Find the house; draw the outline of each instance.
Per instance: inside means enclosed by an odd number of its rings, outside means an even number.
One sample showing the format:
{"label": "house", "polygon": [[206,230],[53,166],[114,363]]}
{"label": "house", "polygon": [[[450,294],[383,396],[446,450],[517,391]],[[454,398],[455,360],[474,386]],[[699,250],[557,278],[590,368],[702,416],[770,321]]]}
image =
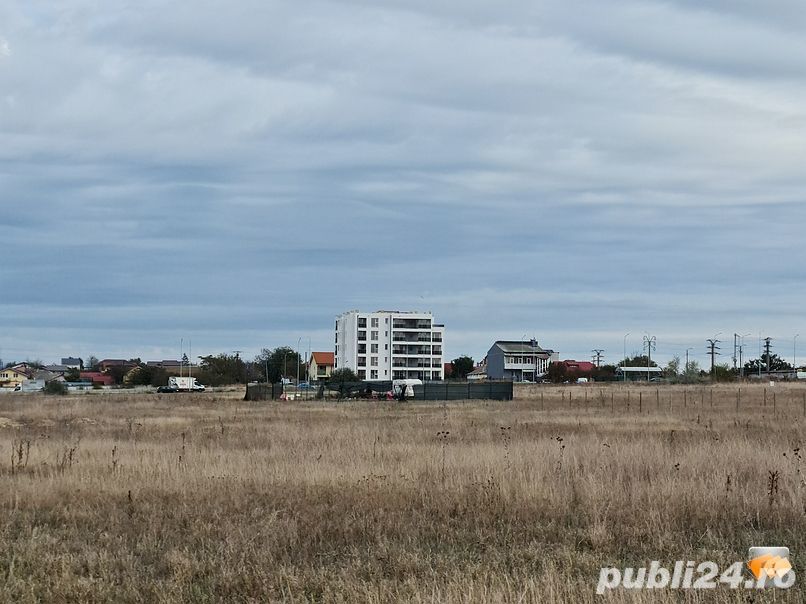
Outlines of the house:
{"label": "house", "polygon": [[55,364],[51,365],[44,366],[44,369],[52,373],[59,375],[63,375],[68,372],[72,368],[65,365],[59,364]]}
{"label": "house", "polygon": [[517,381],[534,381],[546,374],[549,364],[558,360],[558,352],[540,347],[536,340],[526,341],[496,341],[488,352],[486,374],[489,379]]}
{"label": "house", "polygon": [[0,387],[7,388],[15,388],[27,381],[33,379],[33,373],[29,370],[20,366],[10,367],[4,369],[0,369]]}
{"label": "house", "polygon": [[32,372],[32,379],[41,381],[47,383],[56,380],[56,381],[65,382],[63,374],[52,372],[46,369],[40,369]]}
{"label": "house", "polygon": [[98,365],[100,371],[104,373],[108,372],[114,368],[119,368],[128,369],[132,368],[136,365],[129,361],[121,359],[105,359],[100,361]]}
{"label": "house", "polygon": [[98,384],[104,386],[112,386],[115,382],[114,377],[106,373],[87,371],[83,371],[79,373],[80,381],[85,382],[90,382],[93,384]]}
{"label": "house", "polygon": [[447,362],[449,363],[444,363],[443,368],[443,374],[445,379],[450,379],[453,375],[453,363],[451,362]]}
{"label": "house", "polygon": [[564,360],[558,363],[563,366],[567,374],[589,374],[594,372],[597,368],[594,363],[587,361]]}
{"label": "house", "polygon": [[432,313],[428,312],[379,310],[373,313],[350,311],[337,316],[335,330],[335,369],[348,368],[355,371],[360,380],[383,381],[406,379],[443,380],[443,353],[444,325],[435,323]]}
{"label": "house", "polygon": [[475,367],[467,376],[467,381],[479,381],[487,379],[487,360],[485,357],[482,362]]}
{"label": "house", "polygon": [[308,367],[308,381],[315,381],[326,380],[331,376],[334,369],[335,359],[335,354],[331,352],[313,352]]}
{"label": "house", "polygon": [[164,369],[170,371],[179,371],[183,367],[188,366],[177,360],[162,360],[160,361],[149,361],[145,364],[149,367],[158,368]]}
{"label": "house", "polygon": [[651,379],[658,379],[662,377],[663,373],[663,369],[659,367],[618,367],[616,370],[616,375],[618,379],[622,379],[626,381],[647,381]]}
{"label": "house", "polygon": [[61,365],[65,366],[69,369],[77,369],[81,370],[83,367],[83,360],[80,358],[67,357],[61,359]]}

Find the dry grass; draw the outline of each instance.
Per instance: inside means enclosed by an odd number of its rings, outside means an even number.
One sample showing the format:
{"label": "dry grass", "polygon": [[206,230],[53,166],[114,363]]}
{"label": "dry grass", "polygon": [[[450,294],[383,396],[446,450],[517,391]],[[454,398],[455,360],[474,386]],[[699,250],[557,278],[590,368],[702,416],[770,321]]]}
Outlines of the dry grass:
{"label": "dry grass", "polygon": [[[246,404],[233,393],[168,397],[112,395],[54,398],[6,395],[0,401],[0,601],[237,602],[277,601],[372,602],[409,601],[481,602],[704,601],[804,601],[801,584],[788,593],[751,594],[724,589],[709,593],[624,593],[598,598],[593,594],[601,565],[643,565],[652,560],[713,560],[725,566],[744,558],[750,545],[789,545],[797,569],[806,548],[806,467],[803,463],[806,388],[778,386],[768,390],[766,407],[761,386],[743,386],[739,406],[735,387],[708,388],[543,387],[512,403],[414,404]],[[770,492],[770,472],[777,472],[774,487]]]}

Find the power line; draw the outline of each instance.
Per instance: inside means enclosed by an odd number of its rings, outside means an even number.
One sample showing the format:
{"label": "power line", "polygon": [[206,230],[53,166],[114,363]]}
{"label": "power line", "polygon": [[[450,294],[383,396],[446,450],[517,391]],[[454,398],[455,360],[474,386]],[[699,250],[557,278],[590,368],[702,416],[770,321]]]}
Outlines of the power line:
{"label": "power line", "polygon": [[594,349],[592,350],[593,356],[593,360],[598,368],[601,366],[602,354],[604,351],[604,349]]}

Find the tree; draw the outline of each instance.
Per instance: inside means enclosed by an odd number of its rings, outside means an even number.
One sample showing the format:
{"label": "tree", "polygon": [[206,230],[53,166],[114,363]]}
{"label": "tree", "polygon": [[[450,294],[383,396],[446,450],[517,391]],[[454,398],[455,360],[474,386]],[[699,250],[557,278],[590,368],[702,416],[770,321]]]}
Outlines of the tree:
{"label": "tree", "polygon": [[301,381],[306,379],[306,366],[295,350],[289,347],[279,347],[273,350],[264,348],[259,355],[255,357],[253,364],[253,369],[255,376],[265,380],[267,369],[270,383],[279,383],[282,377],[289,378],[295,378],[299,375]]}
{"label": "tree", "polygon": [[451,361],[452,372],[451,377],[455,379],[466,379],[467,375],[474,369],[475,365],[473,358],[467,355],[463,355]]}
{"label": "tree", "polygon": [[669,378],[676,378],[680,373],[680,368],[681,360],[679,356],[674,356],[667,364],[664,370],[664,375]]}
{"label": "tree", "polygon": [[547,379],[554,383],[562,383],[567,380],[567,373],[566,366],[562,363],[558,363],[550,363],[548,370],[546,374]]}
{"label": "tree", "polygon": [[70,382],[76,382],[80,380],[80,371],[75,368],[69,368],[64,374],[65,381]]}
{"label": "tree", "polygon": [[100,361],[97,357],[93,355],[89,355],[89,356],[84,363],[85,370],[92,371],[99,371],[99,365]]}
{"label": "tree", "polygon": [[770,371],[781,371],[792,370],[792,366],[787,362],[774,353],[769,356],[769,369],[767,362],[767,355],[763,355],[760,359],[753,359],[744,364],[744,371],[745,375],[759,374],[759,368],[762,373]]}
{"label": "tree", "polygon": [[44,392],[47,394],[56,395],[66,395],[68,392],[67,386],[63,383],[57,380],[52,380],[47,382],[44,388]]}
{"label": "tree", "polygon": [[333,371],[329,380],[330,382],[337,383],[358,382],[360,380],[356,374],[349,368],[343,367],[345,368],[340,368]]}
{"label": "tree", "polygon": [[123,382],[127,385],[140,385],[163,386],[167,384],[168,374],[163,368],[153,367],[143,364],[141,364],[131,369],[124,377]]}
{"label": "tree", "polygon": [[700,368],[698,362],[695,360],[690,360],[685,366],[682,376],[683,381],[687,383],[691,383],[695,382],[699,380],[700,372]]}
{"label": "tree", "polygon": [[[620,364],[621,366],[632,367],[647,367],[647,363],[648,359],[646,355],[636,355],[636,356],[622,360]],[[657,363],[653,360],[650,360],[649,365],[651,367],[657,367]]]}
{"label": "tree", "polygon": [[616,366],[612,365],[603,365],[596,368],[592,373],[593,378],[597,381],[616,381]]}
{"label": "tree", "polygon": [[196,376],[201,383],[208,384],[214,386],[230,384],[241,383],[246,379],[244,368],[244,363],[238,355],[233,355],[222,353],[217,355],[211,355],[199,357],[201,362]]}
{"label": "tree", "polygon": [[734,381],[736,374],[731,366],[726,363],[722,364],[715,364],[711,376],[711,380],[718,382],[725,382]]}

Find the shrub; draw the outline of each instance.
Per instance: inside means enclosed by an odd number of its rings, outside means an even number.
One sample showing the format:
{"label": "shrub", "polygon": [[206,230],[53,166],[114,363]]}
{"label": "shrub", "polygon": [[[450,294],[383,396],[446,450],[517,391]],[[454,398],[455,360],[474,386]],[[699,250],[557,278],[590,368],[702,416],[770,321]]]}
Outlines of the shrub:
{"label": "shrub", "polygon": [[67,386],[63,383],[59,381],[54,380],[47,383],[44,389],[45,394],[58,395],[66,395],[68,392]]}

